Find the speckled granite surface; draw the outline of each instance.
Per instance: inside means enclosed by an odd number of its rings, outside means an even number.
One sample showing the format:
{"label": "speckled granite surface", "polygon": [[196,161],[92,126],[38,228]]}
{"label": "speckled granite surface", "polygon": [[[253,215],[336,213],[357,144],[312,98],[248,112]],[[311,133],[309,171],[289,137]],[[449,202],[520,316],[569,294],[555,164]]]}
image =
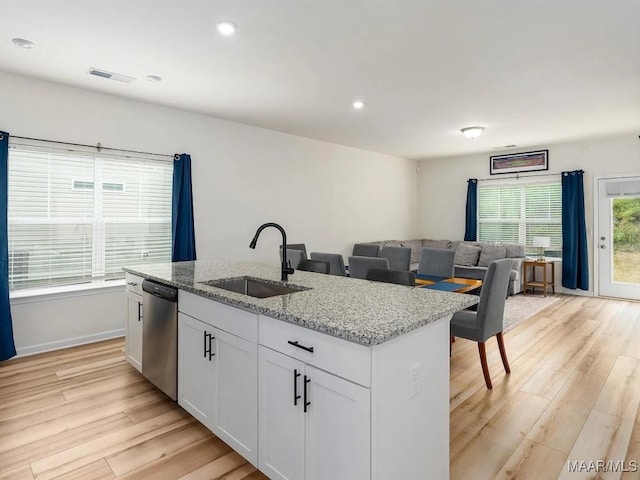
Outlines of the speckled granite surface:
{"label": "speckled granite surface", "polygon": [[125,271],[174,286],[233,306],[237,306],[364,345],[379,344],[477,303],[477,296],[436,291],[362,280],[298,271],[289,276],[289,284],[309,288],[303,291],[264,299],[255,298],[206,285],[201,282],[246,276],[280,283],[280,268],[260,264],[219,260],[157,264],[126,268]]}

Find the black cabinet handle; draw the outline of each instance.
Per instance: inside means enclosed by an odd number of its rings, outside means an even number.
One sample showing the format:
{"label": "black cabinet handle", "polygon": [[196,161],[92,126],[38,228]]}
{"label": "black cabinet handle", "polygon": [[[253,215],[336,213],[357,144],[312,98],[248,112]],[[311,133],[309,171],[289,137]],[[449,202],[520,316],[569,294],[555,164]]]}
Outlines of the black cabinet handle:
{"label": "black cabinet handle", "polygon": [[209,356],[208,360],[211,361],[212,357],[216,355],[212,351],[212,347],[211,343],[214,338],[215,340],[215,337],[213,335],[209,334]]}
{"label": "black cabinet handle", "polygon": [[314,347],[308,347],[301,345],[300,345],[298,341],[288,341],[288,344],[304,350],[308,352],[313,353],[314,351]]}
{"label": "black cabinet handle", "polygon": [[307,385],[311,382],[310,378],[305,375],[304,376],[304,388],[303,393],[304,397],[303,401],[304,413],[308,412],[307,411],[307,407],[311,404],[308,400],[308,390]]}
{"label": "black cabinet handle", "polygon": [[297,406],[297,401],[301,398],[299,394],[298,393],[298,379],[301,375],[296,368],[295,370],[294,368],[294,406]]}
{"label": "black cabinet handle", "polygon": [[[205,330],[204,332],[204,349],[203,347],[204,353],[204,358],[207,358],[207,356],[210,352],[210,343],[207,342],[209,335]],[[208,346],[209,344],[209,348]]]}
{"label": "black cabinet handle", "polygon": [[142,303],[138,302],[138,321],[141,321],[142,317]]}

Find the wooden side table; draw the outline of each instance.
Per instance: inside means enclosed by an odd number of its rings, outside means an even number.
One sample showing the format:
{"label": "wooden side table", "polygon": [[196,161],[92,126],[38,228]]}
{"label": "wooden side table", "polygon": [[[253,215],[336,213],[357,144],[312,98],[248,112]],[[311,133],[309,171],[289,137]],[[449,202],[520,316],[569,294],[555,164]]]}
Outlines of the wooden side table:
{"label": "wooden side table", "polygon": [[[534,293],[536,287],[543,289],[544,295],[546,298],[548,288],[551,287],[554,294],[555,292],[555,271],[553,262],[525,259],[523,263],[523,293],[526,294],[527,288],[531,288]],[[541,267],[542,271],[542,277],[541,281],[536,281],[536,267]],[[528,268],[531,268],[531,280],[527,281]],[[550,267],[551,275],[551,282],[548,281],[548,267]]]}

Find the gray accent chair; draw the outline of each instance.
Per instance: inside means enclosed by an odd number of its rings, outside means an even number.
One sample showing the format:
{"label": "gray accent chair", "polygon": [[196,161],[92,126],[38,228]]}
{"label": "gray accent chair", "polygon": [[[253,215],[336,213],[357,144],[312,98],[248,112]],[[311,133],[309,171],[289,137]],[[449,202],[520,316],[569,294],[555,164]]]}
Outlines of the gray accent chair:
{"label": "gray accent chair", "polygon": [[367,273],[366,278],[368,280],[402,285],[411,286],[415,286],[415,275],[413,272],[407,271],[392,270],[376,268],[370,268]]}
{"label": "gray accent chair", "polygon": [[451,341],[456,337],[460,337],[477,342],[485,382],[488,389],[493,389],[487,362],[485,344],[486,340],[496,335],[503,365],[506,373],[511,373],[502,336],[504,311],[510,275],[513,264],[512,259],[508,258],[491,262],[488,267],[481,290],[478,306],[476,312],[466,310],[457,312],[453,315],[450,324]]}
{"label": "gray accent chair", "polygon": [[417,273],[420,275],[426,275],[450,278],[454,277],[455,263],[455,251],[446,249],[430,248],[424,247],[421,251]]}
{"label": "gray accent chair", "polygon": [[369,268],[376,268],[389,269],[389,264],[387,258],[382,258],[358,256],[349,256],[349,270],[351,278],[366,279]]}
{"label": "gray accent chair", "polygon": [[329,262],[322,261],[316,260],[312,260],[302,259],[298,264],[296,268],[298,270],[325,274],[329,274],[330,266]]}
{"label": "gray accent chair", "polygon": [[380,252],[380,244],[362,243],[354,244],[352,255],[357,256],[378,257]]}
{"label": "gray accent chair", "polygon": [[388,246],[383,246],[380,252],[379,257],[388,259],[390,270],[410,271],[411,249],[406,247]]}
{"label": "gray accent chair", "polygon": [[328,262],[330,266],[329,273],[331,275],[342,276],[346,276],[346,271],[343,258],[341,254],[331,253],[311,252],[309,259],[319,261]]}

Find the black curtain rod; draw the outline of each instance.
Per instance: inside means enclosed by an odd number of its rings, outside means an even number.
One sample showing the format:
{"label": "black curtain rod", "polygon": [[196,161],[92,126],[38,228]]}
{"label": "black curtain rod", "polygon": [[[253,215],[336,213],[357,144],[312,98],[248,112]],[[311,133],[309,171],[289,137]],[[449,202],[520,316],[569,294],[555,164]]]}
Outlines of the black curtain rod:
{"label": "black curtain rod", "polygon": [[96,149],[99,153],[104,150],[119,152],[138,154],[159,156],[164,157],[175,158],[175,155],[161,154],[150,152],[138,151],[114,148],[109,147],[105,147],[98,143],[95,145],[91,145],[75,143],[57,141],[27,137],[11,135],[10,134],[10,138],[14,138],[18,139],[35,141],[65,145],[80,147],[84,147]]}
{"label": "black curtain rod", "polygon": [[537,174],[521,175],[517,174],[513,175],[508,175],[496,177],[478,179],[478,181],[485,181],[498,180],[515,178],[516,179],[534,177],[552,176],[561,175],[560,173],[544,173],[542,174]]}

